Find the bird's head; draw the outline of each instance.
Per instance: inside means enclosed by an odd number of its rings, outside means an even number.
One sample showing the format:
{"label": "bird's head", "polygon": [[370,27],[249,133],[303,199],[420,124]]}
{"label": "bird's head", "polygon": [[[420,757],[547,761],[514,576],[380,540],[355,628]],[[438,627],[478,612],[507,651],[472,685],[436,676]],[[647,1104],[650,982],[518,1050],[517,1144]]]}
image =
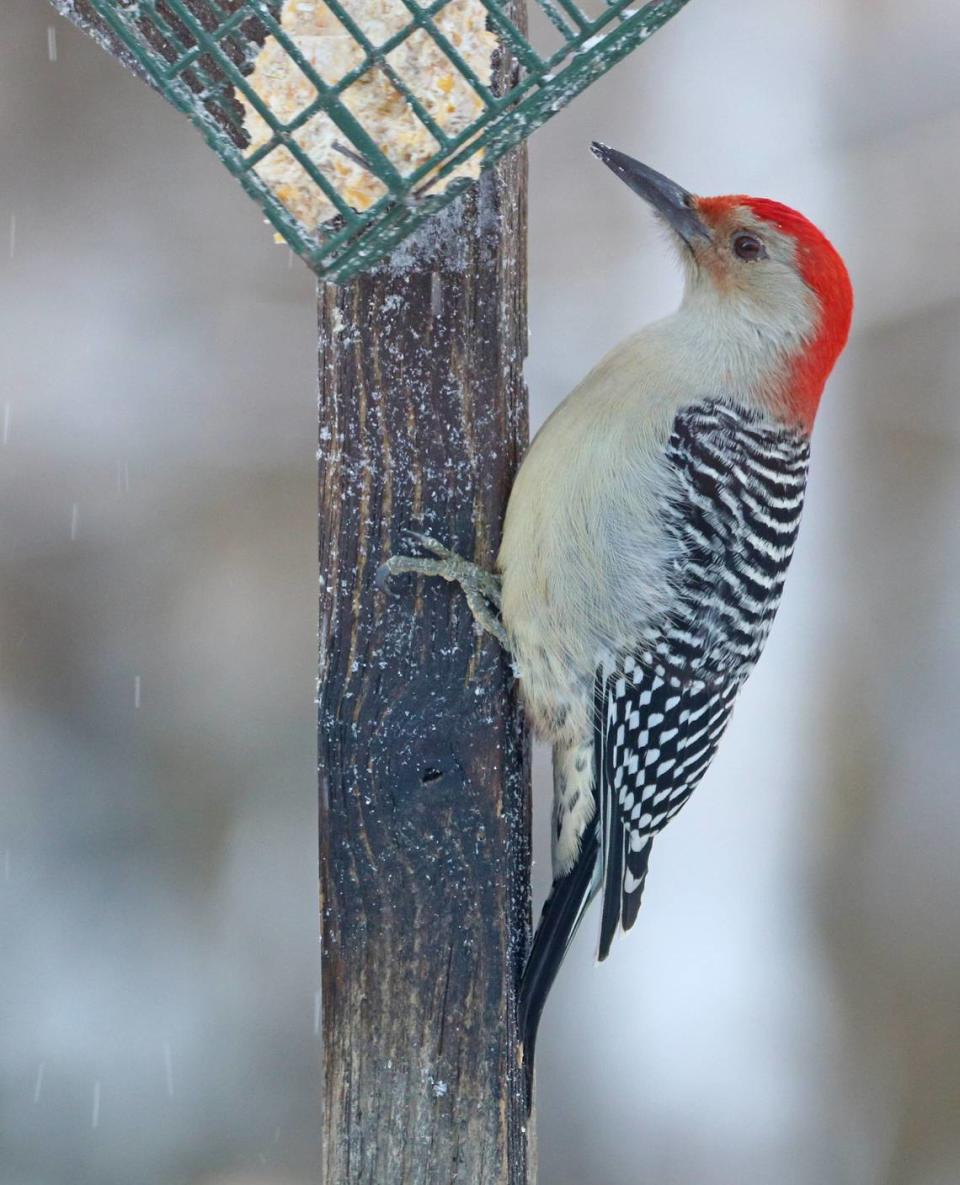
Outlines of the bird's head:
{"label": "bird's head", "polygon": [[671,230],[680,245],[686,273],[685,300],[704,336],[701,345],[707,356],[723,342],[727,352],[726,370],[749,376],[753,394],[788,421],[811,430],[824,385],[848,338],[853,306],[852,286],[842,258],[821,231],[800,213],[775,201],[744,196],[697,197],[646,165],[597,142],[591,150],[632,189],[646,200]]}

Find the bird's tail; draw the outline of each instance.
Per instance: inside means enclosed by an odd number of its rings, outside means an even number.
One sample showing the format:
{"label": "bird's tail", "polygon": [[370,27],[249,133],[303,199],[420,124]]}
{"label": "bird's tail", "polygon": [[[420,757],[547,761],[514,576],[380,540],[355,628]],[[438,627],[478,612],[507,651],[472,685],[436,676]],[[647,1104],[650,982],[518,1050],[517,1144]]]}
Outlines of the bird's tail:
{"label": "bird's tail", "polygon": [[527,1088],[528,1112],[532,1104],[533,1067],[538,1026],[546,1000],[567,950],[588,907],[599,887],[598,870],[598,842],[597,821],[594,817],[583,836],[581,851],[576,863],[567,875],[556,881],[544,905],[520,986],[519,1020]]}
{"label": "bird's tail", "polygon": [[[581,835],[579,852],[573,867],[564,875],[556,879],[543,908],[521,982],[519,1004],[519,1025],[523,1048],[528,1110],[531,1106],[535,1049],[538,1027],[545,1003],[566,953],[589,906],[601,885],[600,840],[600,813],[596,805],[592,817]],[[594,768],[594,795],[596,795],[596,768]],[[559,761],[559,755],[555,753],[555,769]]]}
{"label": "bird's tail", "polygon": [[600,880],[603,884],[598,962],[606,959],[618,930],[629,931],[634,924],[640,907],[652,843],[652,835],[634,835],[624,821],[620,807],[623,792],[617,789],[617,745],[607,736],[618,718],[611,708],[616,688],[624,682],[617,678],[602,677],[598,674],[595,692],[595,797],[597,804]]}

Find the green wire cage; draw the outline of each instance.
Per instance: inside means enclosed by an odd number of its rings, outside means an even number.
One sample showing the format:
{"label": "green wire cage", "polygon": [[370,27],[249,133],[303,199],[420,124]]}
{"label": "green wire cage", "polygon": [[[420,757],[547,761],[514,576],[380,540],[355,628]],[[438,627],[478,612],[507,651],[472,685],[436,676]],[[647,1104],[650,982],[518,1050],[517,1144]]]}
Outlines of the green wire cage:
{"label": "green wire cage", "polygon": [[677,13],[688,0],[538,0],[534,35],[510,18],[506,0],[196,0],[54,0],[58,5],[91,10],[148,81],[198,126],[213,149],[260,206],[281,237],[324,279],[341,283],[371,265],[469,185],[481,167],[488,167]]}

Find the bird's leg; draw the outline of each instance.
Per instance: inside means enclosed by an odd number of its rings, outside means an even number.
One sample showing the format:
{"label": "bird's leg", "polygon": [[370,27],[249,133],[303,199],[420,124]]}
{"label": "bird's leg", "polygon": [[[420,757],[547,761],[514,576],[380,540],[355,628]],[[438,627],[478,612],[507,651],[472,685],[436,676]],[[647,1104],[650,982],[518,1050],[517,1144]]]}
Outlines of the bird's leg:
{"label": "bird's leg", "polygon": [[461,587],[473,616],[479,625],[493,636],[509,654],[510,650],[509,640],[499,615],[501,600],[500,580],[497,576],[464,559],[426,534],[408,531],[407,536],[435,558],[425,558],[400,555],[393,555],[382,564],[377,575],[377,584],[383,588],[391,576],[404,574],[439,577]]}

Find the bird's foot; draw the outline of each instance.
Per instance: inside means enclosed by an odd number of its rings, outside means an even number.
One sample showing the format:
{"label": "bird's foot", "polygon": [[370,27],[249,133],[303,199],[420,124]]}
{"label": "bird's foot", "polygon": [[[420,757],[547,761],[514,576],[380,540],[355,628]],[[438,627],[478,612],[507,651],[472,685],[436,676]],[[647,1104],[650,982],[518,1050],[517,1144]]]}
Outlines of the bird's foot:
{"label": "bird's foot", "polygon": [[503,648],[510,652],[509,640],[499,615],[501,591],[499,578],[453,552],[431,536],[413,531],[405,531],[406,536],[423,550],[429,552],[432,558],[397,555],[390,556],[379,568],[376,579],[377,586],[385,590],[391,577],[403,574],[438,577],[460,586],[475,620],[486,631],[496,638]]}

